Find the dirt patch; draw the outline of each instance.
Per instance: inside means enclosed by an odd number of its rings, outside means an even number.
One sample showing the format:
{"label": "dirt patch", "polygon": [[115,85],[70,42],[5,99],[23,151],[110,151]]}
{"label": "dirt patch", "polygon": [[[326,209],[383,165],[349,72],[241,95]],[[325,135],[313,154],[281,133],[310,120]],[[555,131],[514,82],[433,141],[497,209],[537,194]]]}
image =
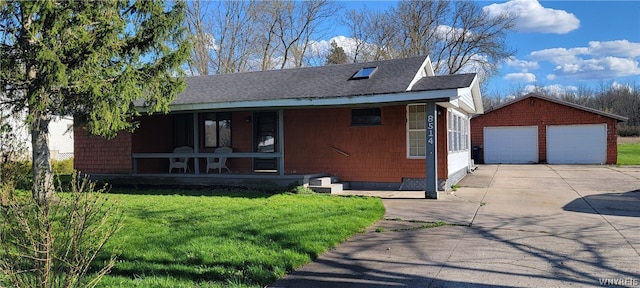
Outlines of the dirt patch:
{"label": "dirt patch", "polygon": [[640,137],[618,137],[617,143],[620,144],[639,144],[640,142]]}

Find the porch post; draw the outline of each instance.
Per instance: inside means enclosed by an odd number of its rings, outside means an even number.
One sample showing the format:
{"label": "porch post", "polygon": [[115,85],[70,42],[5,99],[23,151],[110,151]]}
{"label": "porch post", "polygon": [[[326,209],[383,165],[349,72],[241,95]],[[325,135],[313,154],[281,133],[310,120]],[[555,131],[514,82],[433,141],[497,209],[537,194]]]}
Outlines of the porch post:
{"label": "porch post", "polygon": [[281,156],[278,160],[278,172],[280,176],[284,175],[284,129],[283,110],[279,108],[278,113],[278,151]]}
{"label": "porch post", "polygon": [[435,102],[428,102],[425,106],[426,115],[425,119],[426,135],[426,177],[425,198],[430,199],[438,199],[437,170],[437,110]]}
{"label": "porch post", "polygon": [[[193,137],[194,143],[193,145],[194,153],[199,153],[199,123],[198,114],[197,112],[193,112],[193,124],[194,122],[193,129]],[[194,172],[195,174],[199,174],[199,159],[196,157],[194,157]]]}

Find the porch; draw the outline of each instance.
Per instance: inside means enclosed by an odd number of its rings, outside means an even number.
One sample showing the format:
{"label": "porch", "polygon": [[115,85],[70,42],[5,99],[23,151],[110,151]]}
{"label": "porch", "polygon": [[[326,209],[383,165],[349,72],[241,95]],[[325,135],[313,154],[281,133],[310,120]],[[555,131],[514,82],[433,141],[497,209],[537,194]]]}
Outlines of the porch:
{"label": "porch", "polygon": [[187,186],[193,187],[202,186],[221,186],[245,187],[257,189],[281,189],[287,187],[302,185],[309,185],[312,180],[318,178],[327,177],[328,175],[324,173],[304,174],[285,174],[281,175],[273,173],[219,173],[201,174],[189,173],[135,174],[91,174],[90,179],[96,181],[104,181],[114,186],[135,187],[155,187],[162,186],[166,187]]}

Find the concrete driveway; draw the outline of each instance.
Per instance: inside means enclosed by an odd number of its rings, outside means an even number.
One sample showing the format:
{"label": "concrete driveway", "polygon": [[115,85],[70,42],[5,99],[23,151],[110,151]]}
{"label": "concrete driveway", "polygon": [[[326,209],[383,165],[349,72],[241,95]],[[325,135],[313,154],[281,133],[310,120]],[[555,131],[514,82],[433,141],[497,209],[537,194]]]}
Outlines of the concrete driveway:
{"label": "concrete driveway", "polygon": [[[439,200],[407,199],[413,197],[422,197],[423,193],[401,192],[384,193],[372,192],[368,194],[391,197],[383,200],[386,209],[385,220],[378,222],[366,232],[357,235],[269,287],[555,287],[640,286],[640,167],[532,165],[482,165],[459,184],[463,187]],[[447,224],[439,226],[430,224],[440,221]]]}

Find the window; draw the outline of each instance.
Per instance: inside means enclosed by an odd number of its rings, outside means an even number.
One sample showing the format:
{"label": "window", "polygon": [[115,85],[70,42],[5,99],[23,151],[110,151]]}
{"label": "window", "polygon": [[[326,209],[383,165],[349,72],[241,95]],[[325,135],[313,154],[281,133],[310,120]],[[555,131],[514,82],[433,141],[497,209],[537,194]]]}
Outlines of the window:
{"label": "window", "polygon": [[407,105],[407,140],[408,158],[424,158],[426,155],[426,107],[423,105]]}
{"label": "window", "polygon": [[467,118],[459,115],[448,110],[447,117],[448,143],[448,148],[449,152],[458,152],[465,151],[469,149],[469,122]]}
{"label": "window", "polygon": [[377,67],[366,67],[361,69],[353,75],[350,79],[351,80],[366,79],[370,78],[377,69]]}
{"label": "window", "polygon": [[203,123],[204,135],[203,139],[204,143],[204,147],[231,147],[231,113],[204,113],[202,117]]}
{"label": "window", "polygon": [[381,125],[381,108],[367,108],[365,109],[351,109],[351,126],[366,126]]}

